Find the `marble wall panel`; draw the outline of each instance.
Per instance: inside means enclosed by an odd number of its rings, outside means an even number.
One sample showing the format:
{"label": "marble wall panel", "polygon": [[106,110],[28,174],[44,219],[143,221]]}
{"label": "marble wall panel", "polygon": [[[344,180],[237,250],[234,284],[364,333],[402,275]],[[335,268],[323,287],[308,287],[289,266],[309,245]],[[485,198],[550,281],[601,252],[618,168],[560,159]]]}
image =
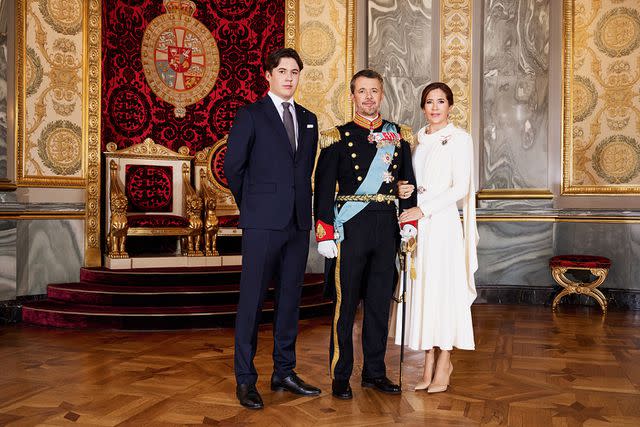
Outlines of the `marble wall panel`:
{"label": "marble wall panel", "polygon": [[419,107],[419,99],[421,91],[432,79],[431,70],[432,54],[431,43],[432,21],[432,0],[369,0],[367,4],[368,22],[368,67],[380,72],[385,79],[385,98],[382,108],[383,117],[401,123],[409,124],[416,132],[424,123],[424,118]]}
{"label": "marble wall panel", "polygon": [[601,287],[605,288],[628,289],[640,290],[638,260],[640,256],[640,224],[610,223],[557,223],[555,227],[554,254],[579,254],[604,256],[610,259],[612,264],[607,278]]}
{"label": "marble wall panel", "polygon": [[16,296],[16,236],[17,226],[16,221],[10,220],[6,221],[0,221],[0,301],[14,300]]}
{"label": "marble wall panel", "polygon": [[478,248],[478,257],[479,267],[475,277],[477,286],[488,285],[541,286],[550,286],[554,283],[548,267],[548,260],[553,254],[553,223],[549,222],[479,222],[478,226],[480,237]]}
{"label": "marble wall panel", "polygon": [[488,199],[486,200],[477,200],[477,207],[480,208],[502,209],[506,211],[513,210],[537,210],[545,208],[553,208],[553,199],[516,199],[512,200],[506,199]]}
{"label": "marble wall panel", "polygon": [[482,161],[480,174],[481,188],[493,189],[504,188],[549,188],[547,155],[548,121],[549,0],[484,0],[484,26],[482,70],[483,78],[481,97]]}
{"label": "marble wall panel", "polygon": [[84,220],[23,220],[18,223],[17,259],[21,260],[17,270],[17,296],[45,294],[47,285],[51,283],[61,283],[78,281],[83,259]]}

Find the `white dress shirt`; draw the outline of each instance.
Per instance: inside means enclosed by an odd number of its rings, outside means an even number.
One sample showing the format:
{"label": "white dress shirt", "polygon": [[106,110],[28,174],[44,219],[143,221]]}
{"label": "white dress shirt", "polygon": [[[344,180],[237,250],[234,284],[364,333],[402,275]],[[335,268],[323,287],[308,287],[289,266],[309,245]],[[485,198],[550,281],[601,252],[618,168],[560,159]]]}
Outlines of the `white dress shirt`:
{"label": "white dress shirt", "polygon": [[298,136],[299,132],[298,129],[298,125],[295,107],[295,104],[292,98],[288,100],[285,100],[281,98],[269,91],[268,94],[275,106],[280,116],[281,120],[283,120],[284,108],[282,105],[283,102],[288,102],[291,104],[289,108],[293,118],[294,129],[295,133],[295,138],[296,150],[298,147]]}

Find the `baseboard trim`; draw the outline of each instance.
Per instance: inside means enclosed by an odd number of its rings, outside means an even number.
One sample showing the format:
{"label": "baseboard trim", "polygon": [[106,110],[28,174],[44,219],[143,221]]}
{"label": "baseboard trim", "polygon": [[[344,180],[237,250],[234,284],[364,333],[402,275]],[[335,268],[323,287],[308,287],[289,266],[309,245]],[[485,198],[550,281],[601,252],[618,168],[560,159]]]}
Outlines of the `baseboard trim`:
{"label": "baseboard trim", "polygon": [[[478,296],[473,304],[514,304],[537,305],[551,306],[553,299],[561,289],[559,286],[524,286],[502,285],[477,285]],[[622,310],[640,310],[640,290],[598,288],[606,295],[609,309]],[[574,294],[565,296],[561,301],[560,304],[597,306],[595,299],[580,295]]]}

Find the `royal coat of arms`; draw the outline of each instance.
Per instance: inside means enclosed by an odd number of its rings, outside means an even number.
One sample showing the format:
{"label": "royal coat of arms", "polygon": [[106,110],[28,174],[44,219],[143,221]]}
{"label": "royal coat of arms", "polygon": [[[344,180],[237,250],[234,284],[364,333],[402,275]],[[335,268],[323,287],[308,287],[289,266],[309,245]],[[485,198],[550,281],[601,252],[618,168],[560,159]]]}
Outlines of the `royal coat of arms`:
{"label": "royal coat of arms", "polygon": [[197,7],[191,0],[164,0],[165,14],[158,16],[150,22],[145,31],[142,42],[141,55],[144,72],[149,85],[157,96],[175,107],[174,111],[175,117],[184,117],[186,113],[186,106],[196,103],[206,96],[212,89],[218,74],[220,65],[219,54],[215,40],[209,30],[199,21],[193,17]]}

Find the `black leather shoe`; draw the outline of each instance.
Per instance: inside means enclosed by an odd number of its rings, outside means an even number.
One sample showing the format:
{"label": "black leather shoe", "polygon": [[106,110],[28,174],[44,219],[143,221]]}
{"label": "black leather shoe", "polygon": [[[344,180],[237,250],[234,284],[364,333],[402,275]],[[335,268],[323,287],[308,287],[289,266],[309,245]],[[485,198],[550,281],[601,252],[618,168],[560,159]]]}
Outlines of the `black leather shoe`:
{"label": "black leather shoe", "polygon": [[332,395],[340,399],[347,400],[352,399],[353,395],[352,390],[349,384],[349,381],[333,380],[332,385]]}
{"label": "black leather shoe", "polygon": [[382,392],[390,394],[401,394],[401,389],[398,385],[393,383],[385,376],[384,377],[374,378],[362,378],[362,387],[374,388]]}
{"label": "black leather shoe", "polygon": [[247,408],[252,409],[262,409],[264,405],[260,395],[257,390],[255,384],[238,384],[236,388],[236,395],[241,405]]}
{"label": "black leather shoe", "polygon": [[312,396],[318,395],[322,392],[320,389],[304,382],[295,373],[291,373],[290,375],[282,379],[278,378],[275,374],[272,375],[271,380],[271,390],[276,391],[288,391],[297,395]]}

